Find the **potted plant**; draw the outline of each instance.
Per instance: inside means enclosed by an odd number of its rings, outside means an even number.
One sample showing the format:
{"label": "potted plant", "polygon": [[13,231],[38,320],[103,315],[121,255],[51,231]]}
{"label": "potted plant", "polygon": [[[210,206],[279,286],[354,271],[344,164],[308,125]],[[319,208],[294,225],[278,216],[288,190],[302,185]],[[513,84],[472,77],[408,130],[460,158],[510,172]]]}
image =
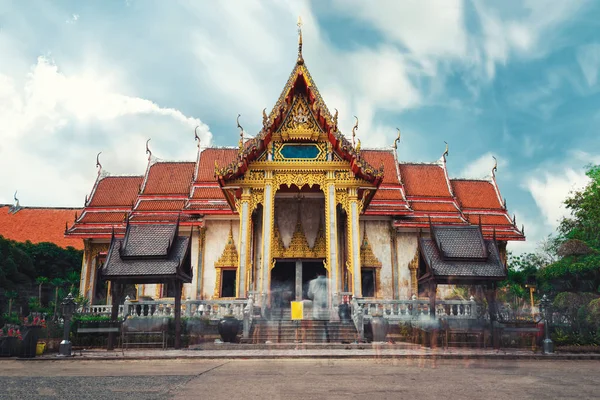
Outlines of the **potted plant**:
{"label": "potted plant", "polygon": [[235,318],[230,310],[218,323],[218,331],[224,343],[225,342],[235,342],[237,335],[239,331],[240,325],[239,321]]}
{"label": "potted plant", "polygon": [[23,339],[20,329],[16,326],[8,325],[0,329],[0,357],[9,357],[17,355],[19,350],[21,340]]}
{"label": "potted plant", "polygon": [[23,334],[19,357],[24,358],[32,358],[36,356],[38,340],[39,338],[41,329],[46,328],[46,322],[44,316],[34,315],[36,316],[31,315],[24,318],[22,324]]}

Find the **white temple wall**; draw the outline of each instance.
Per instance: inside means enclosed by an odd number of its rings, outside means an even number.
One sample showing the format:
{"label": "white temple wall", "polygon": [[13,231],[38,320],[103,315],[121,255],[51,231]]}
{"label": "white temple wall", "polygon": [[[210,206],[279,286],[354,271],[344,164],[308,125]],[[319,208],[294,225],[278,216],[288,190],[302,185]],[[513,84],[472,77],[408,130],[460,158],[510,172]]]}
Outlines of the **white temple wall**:
{"label": "white temple wall", "polygon": [[200,273],[198,269],[199,265],[200,239],[199,241],[200,236],[197,228],[192,231],[191,244],[191,264],[193,273],[192,282],[189,284],[184,284],[183,291],[184,295],[184,299],[198,299],[200,296],[198,283],[200,278]]}
{"label": "white temple wall", "polygon": [[393,289],[392,260],[390,240],[390,226],[389,220],[371,220],[361,223],[364,226],[360,242],[362,246],[362,240],[364,236],[364,231],[366,228],[368,239],[374,254],[382,264],[380,272],[380,285],[378,293],[381,298],[388,299],[393,299]]}
{"label": "white temple wall", "polygon": [[214,266],[222,254],[227,242],[230,226],[232,227],[233,235],[233,240],[239,253],[239,219],[233,221],[216,219],[208,219],[206,223],[204,266],[204,272],[202,290],[202,299],[213,299],[216,279],[216,270]]}
{"label": "white temple wall", "polygon": [[409,266],[416,254],[418,246],[418,237],[416,232],[401,232],[396,233],[397,251],[397,257],[399,288],[399,299],[408,299],[412,296],[411,289],[411,276]]}

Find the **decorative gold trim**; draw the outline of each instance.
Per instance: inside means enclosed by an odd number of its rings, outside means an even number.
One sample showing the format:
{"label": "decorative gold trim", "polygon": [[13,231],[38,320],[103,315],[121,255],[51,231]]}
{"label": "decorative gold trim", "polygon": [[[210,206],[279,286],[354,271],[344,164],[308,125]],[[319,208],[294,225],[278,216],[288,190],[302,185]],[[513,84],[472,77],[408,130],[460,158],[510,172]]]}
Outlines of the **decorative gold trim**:
{"label": "decorative gold trim", "polygon": [[322,188],[324,187],[326,179],[324,174],[321,172],[316,173],[313,171],[302,172],[298,171],[293,173],[278,173],[274,174],[273,182],[275,191],[277,191],[281,185],[286,185],[288,188],[294,185],[301,189],[305,184],[312,188],[314,185],[318,185]]}
{"label": "decorative gold trim", "polygon": [[[311,143],[307,143],[287,142],[283,143],[279,142],[275,142],[274,145],[275,151],[274,160],[280,162],[284,163],[291,162],[305,162],[326,161],[326,157],[327,151],[325,142]],[[283,155],[282,151],[285,147],[290,145],[297,146],[308,146],[315,147],[319,150],[316,156],[312,158],[288,158]]]}

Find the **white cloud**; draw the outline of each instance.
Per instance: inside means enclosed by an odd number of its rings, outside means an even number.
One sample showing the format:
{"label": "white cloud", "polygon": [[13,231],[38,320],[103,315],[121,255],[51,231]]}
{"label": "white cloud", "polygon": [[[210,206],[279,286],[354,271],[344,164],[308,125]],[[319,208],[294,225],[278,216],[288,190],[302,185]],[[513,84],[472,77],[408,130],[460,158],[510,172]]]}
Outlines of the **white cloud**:
{"label": "white cloud", "polygon": [[480,179],[490,176],[493,167],[495,162],[493,157],[496,157],[499,169],[503,169],[507,164],[506,160],[491,152],[487,152],[475,160],[467,164],[461,171],[459,176],[463,178]]}
{"label": "white cloud", "polygon": [[[186,116],[176,109],[161,107],[149,100],[120,94],[118,90],[119,85],[90,72],[67,75],[60,72],[58,66],[45,58],[40,56],[21,86],[17,78],[0,73],[0,135],[2,142],[0,149],[0,202],[12,202],[12,193],[18,188],[22,204],[65,205],[81,204],[84,194],[90,191],[94,176],[93,172],[94,156],[97,151],[103,150],[103,165],[109,170],[119,173],[138,173],[145,166],[143,143],[149,136],[159,143],[158,156],[193,159],[193,131],[196,126],[204,144],[210,143],[212,136],[207,126],[198,119]],[[178,137],[189,137],[190,147],[170,146],[165,144]]]}
{"label": "white cloud", "polygon": [[591,87],[596,85],[598,78],[598,74],[600,70],[600,43],[593,43],[578,48],[577,53],[577,60],[588,85]]}
{"label": "white cloud", "polygon": [[590,181],[583,169],[577,170],[571,168],[567,168],[559,172],[544,172],[541,176],[537,173],[525,180],[524,184],[533,197],[535,202],[545,219],[545,223],[555,229],[557,228],[561,218],[568,215],[568,210],[565,209],[563,203],[571,191],[579,189],[585,186]]}
{"label": "white cloud", "polygon": [[467,47],[467,41],[464,20],[463,2],[458,0],[407,1],[397,2],[380,2],[375,6],[371,3],[358,0],[347,1],[337,0],[335,4],[338,10],[368,23],[391,39],[405,47],[413,54],[420,58],[426,59],[431,56],[440,57],[448,56],[453,57],[466,55]]}

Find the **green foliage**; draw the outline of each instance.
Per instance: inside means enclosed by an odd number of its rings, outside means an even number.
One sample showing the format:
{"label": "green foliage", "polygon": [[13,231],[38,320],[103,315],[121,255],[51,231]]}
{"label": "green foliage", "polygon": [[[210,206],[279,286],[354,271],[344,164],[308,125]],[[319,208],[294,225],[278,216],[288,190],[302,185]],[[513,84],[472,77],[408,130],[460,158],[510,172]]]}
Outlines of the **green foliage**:
{"label": "green foliage", "polygon": [[[61,248],[51,243],[44,243],[34,244],[30,242],[21,243],[6,239],[0,236],[0,305],[0,311],[7,311],[10,304],[14,308],[17,304],[22,305],[28,298],[33,289],[37,289],[38,295],[38,304],[32,303],[36,307],[42,307],[42,287],[48,284],[51,276],[53,285],[62,288],[66,282],[73,287],[77,286],[83,253],[70,247],[66,249]],[[60,291],[56,291],[54,296],[61,295]],[[14,301],[7,301],[10,297]]]}
{"label": "green foliage", "polygon": [[593,248],[600,249],[600,237],[599,233],[600,223],[600,165],[588,167],[586,174],[590,179],[590,183],[582,190],[573,192],[571,196],[565,200],[565,205],[567,209],[571,211],[571,216],[562,220],[559,227],[559,233],[566,239],[576,239],[581,240]]}
{"label": "green foliage", "polygon": [[72,319],[72,323],[73,323],[98,322],[109,321],[111,320],[110,316],[103,315],[83,314],[75,314]]}
{"label": "green foliage", "polygon": [[567,256],[550,265],[539,272],[539,278],[547,283],[553,291],[575,291],[598,292],[600,284],[600,253],[595,250],[593,254],[574,256]]}
{"label": "green foliage", "polygon": [[600,334],[600,298],[598,298],[593,300],[587,305],[587,309],[586,322],[594,329]]}

